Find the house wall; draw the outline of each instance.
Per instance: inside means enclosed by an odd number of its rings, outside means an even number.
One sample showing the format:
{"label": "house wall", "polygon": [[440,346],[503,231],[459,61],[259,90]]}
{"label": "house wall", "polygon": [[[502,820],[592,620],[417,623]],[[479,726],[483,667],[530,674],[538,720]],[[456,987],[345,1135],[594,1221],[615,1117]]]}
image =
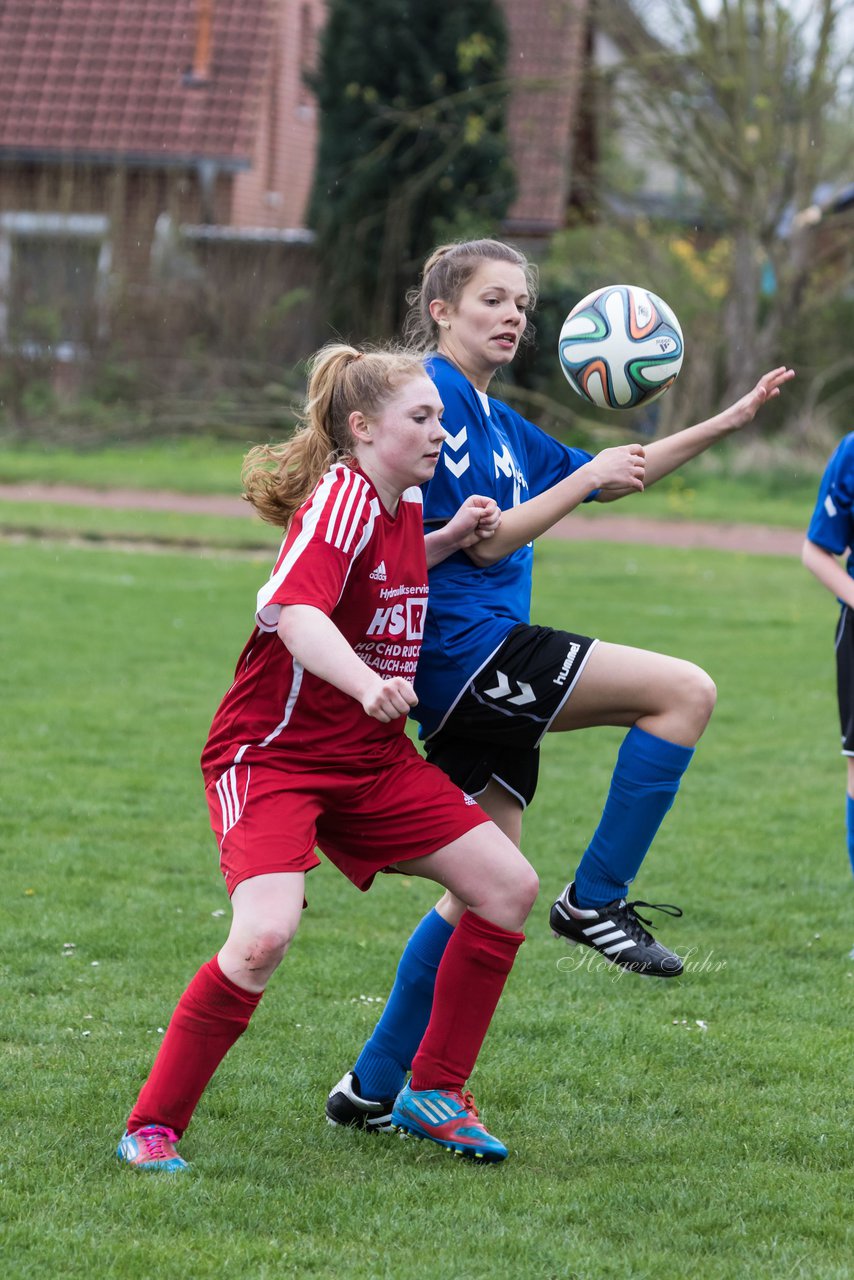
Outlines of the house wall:
{"label": "house wall", "polygon": [[117,197],[115,174],[104,168],[81,171],[73,166],[44,166],[8,163],[0,166],[0,212],[114,213]]}
{"label": "house wall", "polygon": [[276,229],[304,228],[306,224],[308,203],[313,178],[318,127],[317,108],[313,95],[304,83],[304,74],[314,68],[317,54],[318,35],[325,18],[325,0],[282,0],[275,44],[263,93],[251,169],[236,175],[229,221],[237,227],[262,227]]}
{"label": "house wall", "polygon": [[65,367],[112,335],[139,360],[177,356],[189,333],[204,332],[208,343],[236,355],[247,341],[257,360],[267,344],[275,352],[274,369],[304,358],[320,341],[314,254],[305,242],[230,235],[226,223],[232,202],[231,177],[222,174],[205,195],[196,172],[9,166],[0,169],[0,352],[54,358],[58,388],[67,384]]}
{"label": "house wall", "polygon": [[104,214],[109,218],[112,271],[136,280],[147,275],[155,222],[160,213],[168,212],[176,223],[227,220],[231,199],[232,178],[224,173],[216,179],[210,197],[204,200],[198,175],[190,171],[145,169],[129,170],[99,165],[71,164],[67,166],[8,164],[0,167],[0,212],[60,213],[65,214],[92,213]]}

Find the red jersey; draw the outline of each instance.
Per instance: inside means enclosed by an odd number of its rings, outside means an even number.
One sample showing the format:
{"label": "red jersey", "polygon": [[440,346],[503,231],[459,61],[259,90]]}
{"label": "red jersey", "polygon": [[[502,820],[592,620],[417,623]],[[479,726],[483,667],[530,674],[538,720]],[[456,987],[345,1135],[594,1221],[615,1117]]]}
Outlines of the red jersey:
{"label": "red jersey", "polygon": [[363,661],[384,678],[400,676],[413,681],[424,628],[428,589],[420,489],[412,488],[403,493],[394,518],[385,510],[370,480],[359,471],[341,463],[331,468],[292,518],[270,578],[257,595],[256,626],[238,662],[234,681],[215,714],[201,762],[207,782],[234,764],[262,762],[285,767],[333,762],[346,768],[378,765],[398,752],[406,716],[385,724],[367,715],[358,701],[307,671],[286,648],[276,631],[281,605],[311,605],[327,614]]}

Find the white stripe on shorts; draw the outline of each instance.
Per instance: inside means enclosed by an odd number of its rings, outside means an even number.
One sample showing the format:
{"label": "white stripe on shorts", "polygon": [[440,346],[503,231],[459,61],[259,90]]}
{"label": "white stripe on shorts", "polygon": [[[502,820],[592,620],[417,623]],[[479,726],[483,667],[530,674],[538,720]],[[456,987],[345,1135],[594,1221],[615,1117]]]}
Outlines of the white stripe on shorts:
{"label": "white stripe on shorts", "polygon": [[246,781],[241,798],[238,793],[237,782],[237,768],[233,765],[216,782],[216,790],[219,798],[222,817],[222,834],[223,840],[230,830],[234,827],[241,818],[247,795],[251,771],[251,766],[246,766]]}

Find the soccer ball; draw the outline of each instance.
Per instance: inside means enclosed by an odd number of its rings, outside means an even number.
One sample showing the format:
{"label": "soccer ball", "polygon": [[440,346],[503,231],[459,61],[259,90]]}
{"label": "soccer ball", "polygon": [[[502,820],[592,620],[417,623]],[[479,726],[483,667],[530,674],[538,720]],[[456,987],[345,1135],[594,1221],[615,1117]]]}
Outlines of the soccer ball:
{"label": "soccer ball", "polygon": [[651,403],[673,384],[681,368],[684,351],[683,335],[677,318],[669,306],[653,293],[639,286],[614,285],[601,288],[589,294],[573,307],[562,326],[559,342],[559,357],[561,368],[571,387],[588,402],[602,408],[624,409]]}

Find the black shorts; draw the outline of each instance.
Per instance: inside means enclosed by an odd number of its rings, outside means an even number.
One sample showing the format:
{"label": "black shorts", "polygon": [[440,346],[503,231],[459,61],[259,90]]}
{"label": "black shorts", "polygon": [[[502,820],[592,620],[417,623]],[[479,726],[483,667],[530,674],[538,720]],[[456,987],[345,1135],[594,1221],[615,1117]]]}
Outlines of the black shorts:
{"label": "black shorts", "polygon": [[481,794],[493,778],[527,807],[536,792],[540,742],[573,689],[597,640],[588,637],[528,624],[519,624],[465,687],[436,732],[424,744],[428,760],[442,768],[455,783],[470,795]]}
{"label": "black shorts", "polygon": [[838,620],[835,638],[838,704],[843,755],[854,756],[854,616],[848,606],[843,606]]}

